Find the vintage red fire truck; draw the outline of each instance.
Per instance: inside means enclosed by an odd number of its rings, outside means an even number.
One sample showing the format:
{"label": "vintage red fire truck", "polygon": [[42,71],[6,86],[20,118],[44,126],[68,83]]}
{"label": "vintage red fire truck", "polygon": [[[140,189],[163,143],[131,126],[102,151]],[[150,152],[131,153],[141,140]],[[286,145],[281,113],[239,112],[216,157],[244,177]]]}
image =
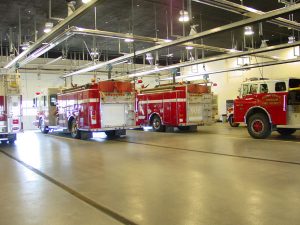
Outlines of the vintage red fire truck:
{"label": "vintage red fire truck", "polygon": [[201,125],[212,124],[212,107],[213,95],[211,92],[211,86],[207,84],[185,84],[167,85],[159,86],[155,88],[142,90],[137,96],[138,125],[145,126],[151,125],[154,131],[164,131],[166,126],[177,127],[182,130],[187,130]]}
{"label": "vintage red fire truck", "polygon": [[45,107],[39,111],[36,125],[37,123],[42,132],[46,133],[51,129],[62,129],[66,132],[70,132],[72,137],[75,138],[87,139],[91,137],[93,132],[105,132],[108,137],[122,135],[126,135],[126,129],[136,128],[135,107],[135,103],[136,93],[133,86],[130,82],[114,81],[104,81],[97,83],[93,83],[64,90],[58,91],[49,90],[48,94],[40,97]]}
{"label": "vintage red fire truck", "polygon": [[20,91],[18,81],[18,75],[2,75],[0,82],[1,89],[0,87],[0,139],[1,143],[7,143],[7,140],[10,144],[14,143],[17,138],[17,133],[23,131],[22,114],[22,96],[20,95]]}
{"label": "vintage red fire truck", "polygon": [[234,115],[233,120],[237,123],[246,123],[249,134],[254,138],[260,139],[268,137],[272,131],[278,131],[280,134],[287,135],[294,133],[298,129],[300,129],[300,79],[296,78],[290,78],[288,79],[276,80],[258,79],[254,79],[244,82],[241,87],[240,95],[234,102]]}

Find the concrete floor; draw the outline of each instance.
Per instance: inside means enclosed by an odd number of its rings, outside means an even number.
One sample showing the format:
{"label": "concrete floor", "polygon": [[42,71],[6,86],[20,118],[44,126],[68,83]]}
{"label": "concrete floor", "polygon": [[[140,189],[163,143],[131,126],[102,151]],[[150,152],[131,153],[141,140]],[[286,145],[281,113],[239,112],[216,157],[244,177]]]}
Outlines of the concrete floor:
{"label": "concrete floor", "polygon": [[223,124],[216,124],[210,127],[200,127],[197,132],[156,133],[139,131],[129,131],[127,136],[116,140],[108,140],[104,138],[96,138],[89,142],[33,132],[20,134],[14,146],[0,145],[0,225],[58,224],[100,224],[191,225],[220,225],[225,224],[232,225],[263,224],[278,225],[287,224],[291,225],[300,224],[300,147],[300,132],[289,138],[283,138],[275,133],[268,140],[255,140],[249,137],[245,128],[231,128]]}

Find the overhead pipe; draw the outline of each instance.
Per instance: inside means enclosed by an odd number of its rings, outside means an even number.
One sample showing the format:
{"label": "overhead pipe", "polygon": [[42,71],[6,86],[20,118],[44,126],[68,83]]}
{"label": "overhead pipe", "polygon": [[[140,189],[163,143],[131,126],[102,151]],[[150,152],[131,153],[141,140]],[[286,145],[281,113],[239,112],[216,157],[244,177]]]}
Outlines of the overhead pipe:
{"label": "overhead pipe", "polygon": [[[205,4],[210,6],[218,8],[238,14],[249,17],[255,17],[259,15],[263,15],[266,13],[265,12],[249,7],[239,4],[225,0],[191,0],[198,3],[200,3]],[[274,24],[285,27],[294,29],[300,31],[300,23],[286,19],[282,18],[277,18],[269,21],[267,22]]]}
{"label": "overhead pipe", "polygon": [[175,40],[169,43],[162,44],[142,50],[120,57],[86,68],[70,73],[62,77],[67,77],[91,71],[96,70],[102,67],[125,60],[154,51],[173,46],[188,42],[197,39],[213,35],[222,32],[252,24],[254,23],[272,19],[284,14],[288,14],[289,13],[300,9],[300,3],[294,5],[269,12],[254,18],[250,18],[240,21],[235,22],[230,24],[215,28],[202,32]]}
{"label": "overhead pipe", "polygon": [[[148,42],[162,44],[160,43],[165,43],[166,40],[164,39],[134,35],[126,34],[113,32],[107,31],[88,29],[84,28],[74,27],[71,32],[74,32],[74,34],[83,35],[99,36],[103,37],[121,39],[132,39],[136,41]],[[222,52],[222,53],[226,52],[230,52],[230,49],[223,48],[201,44],[182,43],[184,44],[180,44],[185,47],[187,46],[191,46],[195,48],[204,49],[208,51],[218,52]]]}
{"label": "overhead pipe", "polygon": [[267,52],[288,48],[298,46],[300,45],[300,41],[296,41],[298,42],[284,44],[262,48],[241,52],[229,54],[225,54],[213,57],[197,60],[186,62],[170,65],[172,66],[163,67],[159,68],[149,71],[145,71],[137,73],[119,77],[120,78],[122,79],[127,78],[139,77],[148,75],[178,68],[196,65],[199,64],[203,64],[227,59],[240,57],[248,55],[253,55],[265,52]]}
{"label": "overhead pipe", "polygon": [[[272,66],[277,65],[293,63],[298,62],[300,61],[300,59],[298,56],[297,58],[285,60],[276,61],[260,63],[253,64],[245,66],[232,68],[214,71],[209,72],[205,72],[196,74],[180,76],[176,77],[175,79],[180,79],[194,77],[206,75],[218,74],[221,73],[238,71],[254,69],[255,68]],[[170,77],[166,78],[160,79],[160,81],[165,81],[174,79],[173,78],[174,77]]]}
{"label": "overhead pipe", "polygon": [[24,51],[15,58],[8,63],[4,68],[6,69],[10,69],[14,66],[15,66],[18,61],[36,49],[48,40],[56,36],[60,30],[75,20],[79,17],[83,15],[89,9],[94,5],[101,2],[106,1],[104,0],[92,0],[86,4],[83,5],[79,8],[72,14],[59,23],[53,28],[51,32],[45,34],[26,50]]}
{"label": "overhead pipe", "polygon": [[[55,38],[45,45],[41,47],[33,52],[23,60],[19,60],[19,65],[20,67],[25,65],[40,56],[45,53],[72,36],[76,34],[79,35],[86,35],[97,36],[122,39],[131,38],[133,39],[146,42],[161,43],[165,40],[155,38],[139,36],[132,36],[128,34],[117,33],[113,32],[97,30],[87,29],[75,27],[70,27],[61,34]],[[211,46],[204,45],[200,44],[190,44],[185,43],[181,45],[184,46],[192,46],[195,48],[199,48],[204,49],[208,51],[222,52],[222,53],[226,52],[230,52],[230,50],[228,49]],[[88,50],[86,43],[85,45]]]}

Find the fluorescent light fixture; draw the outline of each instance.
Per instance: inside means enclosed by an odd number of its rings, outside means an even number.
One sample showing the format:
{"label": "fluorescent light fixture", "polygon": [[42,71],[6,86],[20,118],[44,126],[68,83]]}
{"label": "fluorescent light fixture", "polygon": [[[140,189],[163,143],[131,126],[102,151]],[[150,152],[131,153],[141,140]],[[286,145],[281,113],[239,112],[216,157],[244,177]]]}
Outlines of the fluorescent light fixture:
{"label": "fluorescent light fixture", "polygon": [[82,3],[86,4],[92,0],[82,0]]}
{"label": "fluorescent light fixture", "polygon": [[254,32],[251,26],[246,26],[244,29],[244,34],[247,36],[253,35],[254,33]]}
{"label": "fluorescent light fixture", "polygon": [[233,48],[228,51],[231,53],[239,52],[234,48]]}
{"label": "fluorescent light fixture", "polygon": [[169,43],[173,41],[174,40],[168,39],[164,39],[165,44],[166,43]]}
{"label": "fluorescent light fixture", "polygon": [[188,12],[184,10],[180,10],[179,14],[180,13],[179,21],[182,22],[188,22],[190,20]]}
{"label": "fluorescent light fixture", "polygon": [[[134,40],[133,38],[128,38],[130,37],[126,38],[123,40],[127,43],[131,43],[135,41]],[[134,35],[132,33],[128,33],[125,35],[132,36]]]}
{"label": "fluorescent light fixture", "polygon": [[127,38],[123,40],[127,43],[131,43],[135,41],[134,40],[130,38]]}
{"label": "fluorescent light fixture", "polygon": [[195,48],[192,46],[187,46],[185,47],[187,50],[191,50]]}
{"label": "fluorescent light fixture", "polygon": [[47,22],[46,24],[45,22],[45,27],[44,31],[45,33],[49,33],[52,29],[53,27],[53,23],[51,22]]}

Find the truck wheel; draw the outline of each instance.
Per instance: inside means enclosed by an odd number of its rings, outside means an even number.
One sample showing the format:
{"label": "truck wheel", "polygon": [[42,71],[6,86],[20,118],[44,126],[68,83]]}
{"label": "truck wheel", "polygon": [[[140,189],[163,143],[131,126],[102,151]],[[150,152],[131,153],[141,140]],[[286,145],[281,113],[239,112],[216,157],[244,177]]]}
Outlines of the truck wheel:
{"label": "truck wheel", "polygon": [[241,124],[238,123],[235,123],[234,120],[233,115],[231,115],[228,117],[228,121],[231,127],[237,127]]}
{"label": "truck wheel", "polygon": [[261,113],[258,113],[253,115],[249,118],[247,126],[248,132],[252,137],[258,139],[262,139],[266,138],[270,135],[272,131],[271,129],[271,125],[268,119],[265,115]]}
{"label": "truck wheel", "polygon": [[1,140],[1,144],[7,144],[7,141],[5,140]]}
{"label": "truck wheel", "polygon": [[80,131],[78,129],[78,125],[75,119],[73,119],[71,123],[71,135],[73,138],[80,139],[81,135],[80,136]]}
{"label": "truck wheel", "polygon": [[278,128],[277,131],[279,134],[284,135],[290,135],[296,132],[296,129],[288,128]]}
{"label": "truck wheel", "polygon": [[41,132],[45,134],[47,134],[49,131],[48,127],[44,125],[46,124],[45,123],[43,119],[41,118],[39,122],[39,127]]}
{"label": "truck wheel", "polygon": [[152,120],[152,126],[153,130],[157,132],[161,132],[164,131],[164,126],[163,126],[160,118],[158,118],[160,117],[155,115]]}
{"label": "truck wheel", "polygon": [[12,140],[8,140],[9,144],[14,144],[15,143],[15,139],[10,139]]}

